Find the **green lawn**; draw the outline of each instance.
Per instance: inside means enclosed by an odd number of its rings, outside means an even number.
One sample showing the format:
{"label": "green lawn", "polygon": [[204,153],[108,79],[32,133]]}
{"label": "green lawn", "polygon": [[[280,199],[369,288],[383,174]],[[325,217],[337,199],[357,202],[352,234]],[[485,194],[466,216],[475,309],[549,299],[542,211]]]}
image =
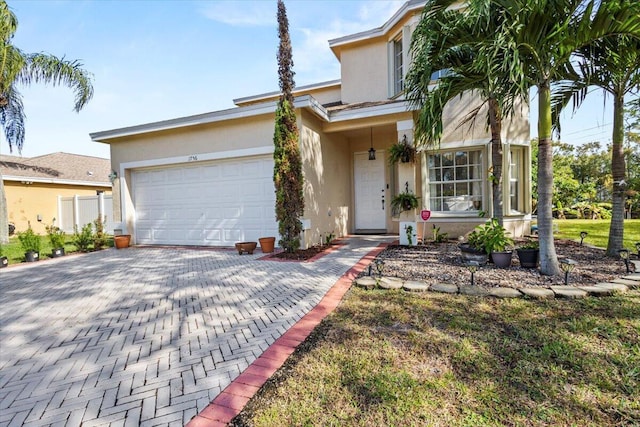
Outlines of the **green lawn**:
{"label": "green lawn", "polygon": [[353,288],[335,312],[324,321],[250,402],[231,425],[240,426],[304,425],[309,426],[611,426],[636,425],[640,420],[640,291],[634,291],[617,297],[535,301],[523,299],[502,300],[430,293],[419,294],[400,291],[367,291]]}
{"label": "green lawn", "polygon": [[[8,245],[2,245],[2,255],[8,258],[9,265],[24,262],[24,251],[22,248],[17,236],[11,236]],[[51,257],[52,248],[48,236],[44,235],[40,235],[41,241],[40,259],[43,260]],[[71,236],[67,236],[66,242],[64,247],[66,254],[77,252],[76,246],[71,243]],[[109,237],[107,240],[107,247],[113,246],[113,238]]]}
{"label": "green lawn", "polygon": [[[554,220],[554,223],[558,224],[558,232],[555,237],[580,241],[580,231],[586,231],[588,234],[584,241],[587,244],[602,248],[606,248],[608,240],[610,220],[592,220],[572,219],[570,220]],[[636,251],[635,243],[640,242],[640,219],[624,220],[624,247],[635,253]]]}

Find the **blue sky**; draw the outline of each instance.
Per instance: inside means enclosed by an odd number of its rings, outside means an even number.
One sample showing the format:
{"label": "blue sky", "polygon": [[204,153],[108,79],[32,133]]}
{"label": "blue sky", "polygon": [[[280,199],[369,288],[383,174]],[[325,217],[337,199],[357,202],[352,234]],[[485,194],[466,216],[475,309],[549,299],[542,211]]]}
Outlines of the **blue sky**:
{"label": "blue sky", "polygon": [[[79,113],[72,112],[73,96],[69,89],[38,85],[22,89],[27,117],[26,139],[22,155],[28,157],[61,151],[109,158],[109,146],[90,141],[89,133],[234,107],[232,99],[278,90],[276,54],[278,45],[275,0],[251,1],[108,1],[51,1],[7,0],[20,21],[14,44],[25,52],[45,52],[69,59],[79,59],[94,76],[95,98]],[[298,86],[340,78],[339,63],[328,47],[327,40],[381,26],[405,2],[389,0],[360,1],[340,0],[287,0],[286,4],[293,47],[295,81]],[[603,99],[599,92],[589,96],[586,103],[576,115],[566,114],[563,124],[563,141],[579,143],[597,140],[608,142],[611,137],[611,111],[603,109]],[[9,155],[7,142],[2,140],[0,153]],[[531,135],[537,134],[534,116]]]}

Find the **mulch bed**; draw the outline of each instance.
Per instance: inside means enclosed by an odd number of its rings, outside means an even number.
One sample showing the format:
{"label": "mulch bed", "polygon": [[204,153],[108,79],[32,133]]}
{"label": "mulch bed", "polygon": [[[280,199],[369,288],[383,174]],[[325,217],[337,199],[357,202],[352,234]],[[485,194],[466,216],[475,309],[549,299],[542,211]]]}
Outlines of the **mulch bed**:
{"label": "mulch bed", "polygon": [[336,248],[337,244],[333,243],[332,244],[320,246],[320,245],[313,246],[307,249],[300,249],[292,253],[284,252],[279,252],[272,255],[268,258],[273,258],[281,260],[290,261],[308,261],[316,258],[330,252]]}
{"label": "mulch bed", "polygon": [[[446,283],[458,285],[470,285],[470,272],[465,268],[457,242],[433,243],[410,247],[406,246],[390,245],[376,257],[384,262],[383,275],[397,277],[407,280],[418,280],[430,283]],[[626,269],[620,257],[613,258],[607,257],[604,250],[587,246],[580,246],[579,243],[567,240],[555,240],[555,247],[558,258],[570,258],[578,263],[569,276],[569,285],[590,285],[608,281],[626,275]],[[507,269],[496,268],[493,264],[489,263],[482,267],[475,274],[475,284],[485,287],[510,287],[514,288],[531,287],[545,287],[564,284],[564,274],[553,276],[543,276],[538,269],[521,268],[514,252],[512,266]],[[361,275],[367,275],[366,269]]]}

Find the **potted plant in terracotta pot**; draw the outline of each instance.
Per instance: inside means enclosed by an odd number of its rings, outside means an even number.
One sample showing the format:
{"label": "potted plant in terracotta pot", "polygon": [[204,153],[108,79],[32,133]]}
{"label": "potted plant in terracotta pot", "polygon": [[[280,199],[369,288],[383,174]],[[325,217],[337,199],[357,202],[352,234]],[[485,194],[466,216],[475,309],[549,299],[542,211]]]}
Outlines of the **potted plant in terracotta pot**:
{"label": "potted plant in terracotta pot", "polygon": [[118,235],[114,235],[114,245],[117,249],[121,249],[129,247],[130,243],[131,235],[129,234],[122,234]]}
{"label": "potted plant in terracotta pot", "polygon": [[52,224],[45,227],[52,247],[52,252],[51,257],[53,258],[60,257],[65,255],[65,251],[64,246],[66,240],[66,236],[65,232],[58,227]]}
{"label": "potted plant in terracotta pot", "polygon": [[538,264],[539,256],[539,242],[536,240],[529,240],[519,246],[516,250],[521,267],[526,268],[537,268]]}
{"label": "potted plant in terracotta pot", "polygon": [[274,252],[275,244],[275,237],[262,237],[258,239],[260,244],[260,247],[263,253],[269,253]]}
{"label": "potted plant in terracotta pot", "polygon": [[34,262],[39,260],[39,254],[41,246],[41,241],[39,235],[35,234],[30,225],[29,225],[28,229],[24,232],[18,234],[18,238],[25,253],[25,258],[26,262]]}

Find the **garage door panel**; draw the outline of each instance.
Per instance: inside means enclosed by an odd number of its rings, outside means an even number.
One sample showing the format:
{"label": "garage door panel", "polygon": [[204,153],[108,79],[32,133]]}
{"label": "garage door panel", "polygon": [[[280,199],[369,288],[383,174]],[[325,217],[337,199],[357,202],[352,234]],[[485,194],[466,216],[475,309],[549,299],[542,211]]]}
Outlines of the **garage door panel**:
{"label": "garage door panel", "polygon": [[167,168],[137,171],[133,172],[133,195],[136,212],[136,237],[139,244],[171,244],[229,246],[240,240],[254,240],[267,235],[277,235],[277,227],[274,210],[275,196],[272,180],[273,162],[269,155],[260,158],[224,160],[198,165],[189,164]]}

